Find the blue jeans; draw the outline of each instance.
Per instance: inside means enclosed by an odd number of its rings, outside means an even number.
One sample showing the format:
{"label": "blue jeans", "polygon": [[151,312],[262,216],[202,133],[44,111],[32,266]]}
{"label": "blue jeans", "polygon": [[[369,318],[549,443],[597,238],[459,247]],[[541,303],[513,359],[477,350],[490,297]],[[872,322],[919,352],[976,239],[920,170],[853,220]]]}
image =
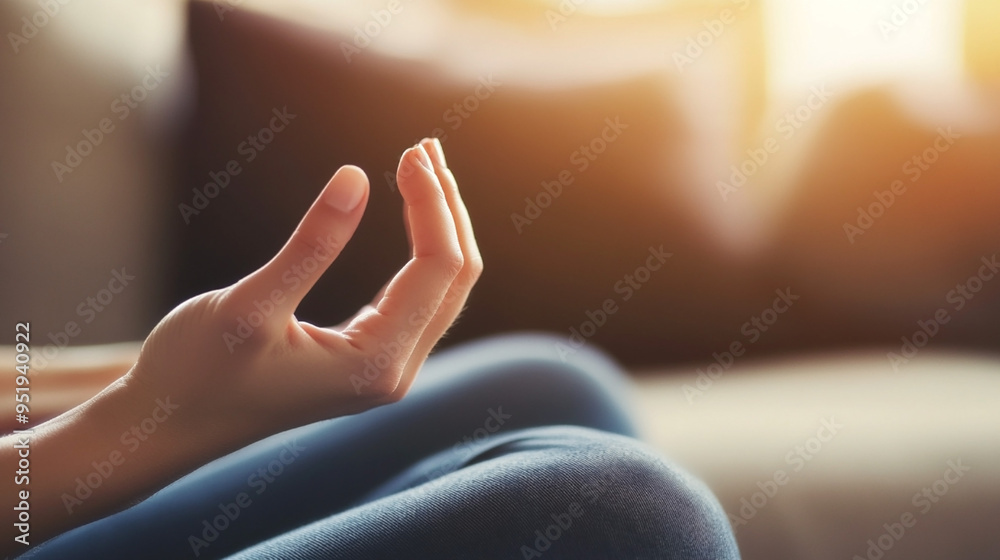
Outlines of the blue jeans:
{"label": "blue jeans", "polygon": [[582,347],[566,356],[556,349],[562,339],[538,335],[507,335],[447,350],[429,359],[408,396],[400,402],[353,416],[316,423],[270,437],[204,466],[129,509],[63,534],[21,557],[39,559],[176,559],[195,558],[268,559],[374,559],[421,558],[490,559],[632,558],[728,560],[740,557],[727,518],[708,488],[638,440],[623,403],[624,378],[617,366],[599,352]]}

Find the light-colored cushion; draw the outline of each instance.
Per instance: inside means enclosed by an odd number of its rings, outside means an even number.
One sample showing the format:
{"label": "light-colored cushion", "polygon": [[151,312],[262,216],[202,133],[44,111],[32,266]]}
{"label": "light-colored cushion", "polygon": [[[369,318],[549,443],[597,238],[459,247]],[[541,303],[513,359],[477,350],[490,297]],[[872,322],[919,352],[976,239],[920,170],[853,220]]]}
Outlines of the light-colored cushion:
{"label": "light-colored cushion", "polygon": [[[670,370],[670,375],[641,378],[636,398],[645,434],[656,446],[706,480],[718,496],[734,527],[745,560],[887,558],[968,560],[1000,557],[997,524],[1000,520],[1000,359],[925,352],[894,372],[884,352],[870,352],[735,364],[716,379],[704,377],[699,385],[696,367]],[[889,551],[874,550],[869,540]],[[928,487],[933,498],[919,494]],[[902,538],[890,536],[886,525]]]}

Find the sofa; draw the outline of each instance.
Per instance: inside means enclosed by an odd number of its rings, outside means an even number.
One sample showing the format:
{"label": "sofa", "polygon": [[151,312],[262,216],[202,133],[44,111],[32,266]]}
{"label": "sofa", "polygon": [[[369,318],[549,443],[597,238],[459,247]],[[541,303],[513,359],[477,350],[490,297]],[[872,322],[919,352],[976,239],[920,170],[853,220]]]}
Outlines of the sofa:
{"label": "sofa", "polygon": [[[805,89],[784,104],[767,98],[763,10],[754,2],[690,2],[614,19],[526,0],[487,10],[475,2],[440,1],[390,10],[385,2],[325,3],[220,0],[152,3],[139,7],[111,1],[67,5],[23,45],[1,57],[0,113],[4,118],[2,180],[0,257],[23,274],[2,275],[4,317],[30,317],[47,336],[53,360],[73,346],[142,339],[158,318],[184,298],[237,280],[275,252],[334,169],[350,162],[368,171],[372,188],[368,211],[352,243],[302,305],[300,319],[334,324],[364,303],[408,257],[393,174],[398,153],[422,136],[439,136],[461,185],[486,262],[486,272],[444,346],[508,330],[540,330],[565,335],[569,349],[592,344],[613,354],[636,378],[635,410],[648,440],[710,484],[731,518],[744,558],[985,559],[999,557],[1000,436],[1000,282],[992,282],[1000,236],[997,150],[1000,127],[988,118],[1000,104],[986,77],[966,84],[978,96],[968,118],[933,112],[953,97],[922,106],[911,99],[924,85],[902,81],[855,88]],[[138,280],[71,337],[64,326],[78,308],[124,266]],[[53,170],[99,130],[105,117],[115,125],[69,173]],[[19,0],[0,7],[5,29],[23,27],[38,5]],[[690,44],[717,19],[726,29],[700,50]]]}

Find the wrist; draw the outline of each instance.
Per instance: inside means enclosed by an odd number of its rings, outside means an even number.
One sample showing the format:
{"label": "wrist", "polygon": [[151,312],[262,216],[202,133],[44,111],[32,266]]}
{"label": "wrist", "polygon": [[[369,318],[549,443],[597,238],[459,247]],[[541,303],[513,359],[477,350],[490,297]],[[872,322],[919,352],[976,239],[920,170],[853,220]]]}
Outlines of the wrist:
{"label": "wrist", "polygon": [[[119,422],[120,440],[137,456],[144,447],[148,452],[148,460],[156,462],[156,474],[165,484],[202,465],[250,443],[257,438],[256,429],[239,415],[218,406],[215,391],[207,387],[177,387],[151,383],[142,374],[140,362],[121,380],[121,405],[128,415]],[[109,409],[118,409],[117,404]]]}
{"label": "wrist", "polygon": [[226,423],[206,418],[203,408],[187,395],[159,391],[137,380],[134,369],[82,405],[36,428],[31,443],[32,468],[31,479],[33,544],[69,529],[111,514],[147,497],[171,482],[215,458],[242,445],[244,436]]}

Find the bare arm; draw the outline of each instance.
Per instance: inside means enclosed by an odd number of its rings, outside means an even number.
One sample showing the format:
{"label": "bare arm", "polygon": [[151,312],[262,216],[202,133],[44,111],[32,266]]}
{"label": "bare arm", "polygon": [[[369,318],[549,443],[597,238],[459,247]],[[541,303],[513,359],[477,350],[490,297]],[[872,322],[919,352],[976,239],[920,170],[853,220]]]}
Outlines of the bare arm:
{"label": "bare arm", "polygon": [[[30,415],[33,425],[55,417],[90,399],[131,369],[138,359],[141,342],[124,343],[64,348],[50,361],[43,371],[35,368],[30,369]],[[0,369],[3,373],[3,379],[13,379],[17,376],[14,346],[0,346]],[[9,433],[22,427],[17,424],[12,414],[0,415],[0,433]],[[0,403],[14,403],[15,387],[14,383],[2,383],[0,389]]]}
{"label": "bare arm", "polygon": [[89,401],[34,429],[33,433],[5,436],[0,443],[0,465],[18,465],[5,485],[14,505],[27,501],[29,515],[27,537],[18,527],[8,525],[4,553],[20,553],[26,549],[25,543],[33,545],[76,526],[107,515],[151,494],[164,485],[231,448],[241,440],[230,434],[224,435],[230,446],[220,445],[221,440],[204,438],[191,423],[197,416],[177,414],[173,400],[154,397],[127,375],[113,383]]}
{"label": "bare arm", "polygon": [[[308,212],[288,242],[270,262],[232,286],[194,297],[167,314],[144,342],[132,368],[95,397],[35,429],[33,434],[14,434],[0,439],[0,460],[11,467],[26,459],[25,480],[8,476],[3,493],[20,501],[19,492],[27,492],[30,505],[30,537],[24,538],[19,527],[6,523],[3,553],[22,553],[26,547],[17,536],[35,545],[62,532],[127,507],[198,466],[273,433],[323,419],[352,414],[397,401],[406,394],[424,360],[460,312],[483,267],[466,211],[437,142],[426,141],[404,153],[397,175],[411,247],[411,259],[364,310],[338,328],[324,329],[297,320],[293,314],[299,303],[353,235],[368,199],[368,180],[358,168],[341,167]],[[112,376],[121,363],[108,365],[102,372]],[[386,347],[395,348],[391,356],[384,356]]]}

